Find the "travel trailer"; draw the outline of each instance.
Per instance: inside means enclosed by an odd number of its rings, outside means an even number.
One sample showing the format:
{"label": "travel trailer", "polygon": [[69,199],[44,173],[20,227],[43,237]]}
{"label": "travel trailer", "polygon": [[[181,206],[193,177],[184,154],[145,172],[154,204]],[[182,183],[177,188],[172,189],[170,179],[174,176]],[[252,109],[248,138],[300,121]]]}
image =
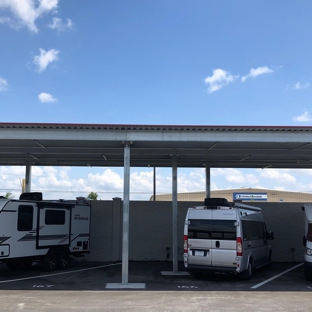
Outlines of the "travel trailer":
{"label": "travel trailer", "polygon": [[189,208],[186,215],[184,230],[184,266],[192,273],[196,274],[200,272],[208,271],[218,273],[227,273],[238,274],[244,279],[250,279],[254,268],[258,268],[271,263],[272,251],[268,241],[274,238],[272,232],[267,232],[262,213],[260,208],[239,203],[229,204],[227,200],[223,198],[206,198],[203,206]]}
{"label": "travel trailer", "polygon": [[301,208],[305,213],[305,222],[303,242],[303,246],[305,247],[304,260],[304,275],[306,280],[311,281],[312,279],[312,204],[303,204],[305,205]]}
{"label": "travel trailer", "polygon": [[7,266],[12,269],[23,267],[30,267],[34,261],[40,261],[46,271],[51,271],[57,269],[65,269],[70,265],[70,256],[78,256],[84,253],[88,253],[90,246],[90,223],[91,205],[89,201],[82,197],[77,197],[76,202],[70,202],[62,200],[54,201],[46,201],[42,200],[42,193],[22,193],[19,200],[0,198],[0,261],[5,262]]}

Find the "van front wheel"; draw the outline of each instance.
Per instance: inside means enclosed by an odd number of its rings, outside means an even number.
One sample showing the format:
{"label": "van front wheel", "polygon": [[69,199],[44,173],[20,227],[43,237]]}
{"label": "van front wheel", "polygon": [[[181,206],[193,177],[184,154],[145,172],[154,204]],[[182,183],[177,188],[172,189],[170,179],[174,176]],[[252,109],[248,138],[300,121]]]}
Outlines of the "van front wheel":
{"label": "van front wheel", "polygon": [[240,275],[241,279],[248,280],[250,280],[252,276],[252,265],[250,261],[248,264],[247,270],[243,271]]}
{"label": "van front wheel", "polygon": [[304,266],[304,275],[306,280],[308,281],[312,281],[312,271],[311,267],[309,267],[305,265]]}

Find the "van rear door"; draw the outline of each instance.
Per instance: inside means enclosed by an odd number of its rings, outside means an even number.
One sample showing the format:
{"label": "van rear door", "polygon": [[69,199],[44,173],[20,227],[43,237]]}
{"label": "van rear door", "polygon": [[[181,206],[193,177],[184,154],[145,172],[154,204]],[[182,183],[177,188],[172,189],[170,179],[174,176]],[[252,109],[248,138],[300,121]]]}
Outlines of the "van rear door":
{"label": "van rear door", "polygon": [[211,266],[211,235],[210,231],[211,219],[211,211],[205,210],[191,210],[189,214],[188,223],[188,260],[188,265]]}
{"label": "van rear door", "polygon": [[219,267],[236,267],[236,240],[237,236],[236,217],[236,210],[212,210],[211,231],[211,258],[212,266]]}

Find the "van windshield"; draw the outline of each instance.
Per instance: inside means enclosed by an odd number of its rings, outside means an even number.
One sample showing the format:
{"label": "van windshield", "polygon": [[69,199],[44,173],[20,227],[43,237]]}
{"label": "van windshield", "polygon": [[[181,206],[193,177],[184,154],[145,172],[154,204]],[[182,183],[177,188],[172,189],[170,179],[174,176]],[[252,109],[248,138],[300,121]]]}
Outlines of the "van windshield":
{"label": "van windshield", "polygon": [[308,225],[307,240],[311,242],[312,242],[312,223],[309,223]]}
{"label": "van windshield", "polygon": [[207,239],[230,240],[236,240],[236,231],[235,220],[212,220],[194,219],[190,219],[188,229],[188,238]]}

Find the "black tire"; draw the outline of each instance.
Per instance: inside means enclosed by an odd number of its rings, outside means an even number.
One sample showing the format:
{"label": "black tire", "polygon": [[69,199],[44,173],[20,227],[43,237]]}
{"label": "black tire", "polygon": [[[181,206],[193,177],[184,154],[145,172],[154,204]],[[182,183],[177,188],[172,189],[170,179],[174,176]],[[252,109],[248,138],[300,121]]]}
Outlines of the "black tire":
{"label": "black tire", "polygon": [[33,262],[33,259],[27,258],[26,258],[20,261],[20,267],[23,269],[28,269],[32,266]]}
{"label": "black tire", "polygon": [[306,267],[308,266],[304,265],[304,276],[307,281],[312,281],[312,271],[311,267]]}
{"label": "black tire", "polygon": [[18,260],[14,259],[8,259],[10,260],[6,260],[6,266],[11,270],[15,270],[20,268],[20,262]]}
{"label": "black tire", "polygon": [[193,276],[197,278],[202,277],[203,276],[203,272],[202,271],[194,270],[190,270],[189,273]]}
{"label": "black tire", "polygon": [[57,268],[60,269],[65,269],[69,267],[70,265],[70,260],[69,253],[67,252],[62,252],[58,254],[57,255]]}
{"label": "black tire", "polygon": [[56,254],[50,253],[52,254],[47,254],[44,258],[42,262],[43,268],[46,271],[52,271],[56,270],[57,266],[57,258]]}
{"label": "black tire", "polygon": [[250,261],[248,264],[247,270],[246,270],[241,273],[240,274],[241,279],[246,280],[250,280],[252,277],[252,264]]}
{"label": "black tire", "polygon": [[272,252],[269,253],[267,268],[271,268],[272,266],[272,260],[271,262],[272,256]]}

